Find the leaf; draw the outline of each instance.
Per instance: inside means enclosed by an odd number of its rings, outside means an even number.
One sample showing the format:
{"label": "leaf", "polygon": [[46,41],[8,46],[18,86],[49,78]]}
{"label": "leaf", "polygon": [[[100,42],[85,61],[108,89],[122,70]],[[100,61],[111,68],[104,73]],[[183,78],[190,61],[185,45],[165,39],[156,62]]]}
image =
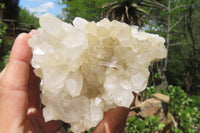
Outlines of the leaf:
{"label": "leaf", "polygon": [[151,132],[151,129],[147,128],[146,128],[142,131],[145,132]]}
{"label": "leaf", "polygon": [[161,123],[158,125],[158,129],[161,129],[165,127],[165,124]]}

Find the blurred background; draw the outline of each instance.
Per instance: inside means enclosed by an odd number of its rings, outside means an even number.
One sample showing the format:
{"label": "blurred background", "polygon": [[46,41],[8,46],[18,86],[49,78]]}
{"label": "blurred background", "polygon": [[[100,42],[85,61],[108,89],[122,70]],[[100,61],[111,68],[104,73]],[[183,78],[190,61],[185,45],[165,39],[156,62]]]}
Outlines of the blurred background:
{"label": "blurred background", "polygon": [[[153,63],[149,68],[151,73],[150,75],[147,89],[139,94],[134,105],[131,108],[124,132],[128,133],[132,133],[136,132],[140,133],[145,132],[164,132],[187,133],[200,132],[200,0],[47,0],[0,0],[0,71],[4,68],[8,61],[10,50],[14,40],[17,35],[22,32],[30,32],[30,30],[39,28],[39,16],[45,13],[50,13],[64,21],[71,23],[75,17],[81,17],[86,19],[89,21],[98,21],[105,17],[111,20],[116,20],[127,23],[129,25],[138,26],[140,30],[143,30],[147,32],[158,34],[166,39],[165,45],[168,51],[167,57],[161,61]],[[70,132],[70,126],[67,130]],[[92,128],[91,130],[87,132],[92,132]]]}

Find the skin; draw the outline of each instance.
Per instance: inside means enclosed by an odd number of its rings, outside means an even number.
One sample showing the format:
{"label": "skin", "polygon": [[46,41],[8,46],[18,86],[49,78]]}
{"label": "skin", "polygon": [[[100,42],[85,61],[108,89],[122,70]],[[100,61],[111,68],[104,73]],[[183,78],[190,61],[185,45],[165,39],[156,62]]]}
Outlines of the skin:
{"label": "skin", "polygon": [[[52,121],[45,123],[42,114],[40,99],[40,91],[39,89],[40,79],[35,76],[33,72],[33,69],[30,64],[31,56],[32,58],[31,50],[27,43],[31,36],[31,32],[30,34],[22,33],[16,39],[13,46],[9,60],[8,64],[3,70],[0,74],[0,133],[66,133],[66,132],[62,125],[59,121]],[[125,124],[128,113],[128,108],[119,107],[118,108],[112,109],[105,113],[103,119],[94,130],[94,133],[118,133],[122,132]]]}

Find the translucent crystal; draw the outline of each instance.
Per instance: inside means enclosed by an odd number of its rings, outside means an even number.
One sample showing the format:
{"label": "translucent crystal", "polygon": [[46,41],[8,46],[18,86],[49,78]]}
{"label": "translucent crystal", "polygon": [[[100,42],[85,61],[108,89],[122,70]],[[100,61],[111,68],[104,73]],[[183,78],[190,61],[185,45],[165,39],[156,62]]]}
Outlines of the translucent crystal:
{"label": "translucent crystal", "polygon": [[73,97],[76,97],[80,95],[82,88],[83,82],[83,78],[81,74],[77,72],[72,72],[70,73],[69,73],[64,82],[65,86],[66,87],[64,87],[67,92]]}
{"label": "translucent crystal", "polygon": [[148,69],[150,63],[154,60],[160,59],[165,57],[167,52],[164,44],[165,40],[157,35],[146,33],[142,31],[138,31],[137,27],[127,25],[127,24],[116,21],[109,21],[108,19],[104,19],[96,23],[94,22],[89,22],[81,18],[75,18],[73,25],[63,22],[57,18],[49,14],[45,14],[40,17],[40,24],[41,28],[33,32],[33,36],[29,41],[29,45],[32,49],[33,56],[31,63],[35,69],[34,73],[42,79],[41,88],[41,97],[42,103],[46,106],[43,110],[45,121],[54,120],[62,120],[71,124],[71,130],[74,132],[81,132],[97,125],[102,120],[104,112],[112,108],[116,108],[117,106],[128,107],[130,106],[134,97],[132,92],[138,93],[146,88],[149,74]]}

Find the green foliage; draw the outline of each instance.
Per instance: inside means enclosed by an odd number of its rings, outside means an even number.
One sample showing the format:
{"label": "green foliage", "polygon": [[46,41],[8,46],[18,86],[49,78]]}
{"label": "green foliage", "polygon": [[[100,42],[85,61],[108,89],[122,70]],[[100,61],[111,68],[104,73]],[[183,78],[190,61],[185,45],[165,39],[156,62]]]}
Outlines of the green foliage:
{"label": "green foliage", "polygon": [[171,113],[172,113],[179,125],[178,126],[179,129],[174,128],[173,130],[179,132],[179,130],[189,133],[193,133],[198,129],[200,128],[200,122],[199,124],[200,118],[200,109],[199,102],[196,102],[200,100],[200,98],[198,97],[193,97],[189,98],[185,92],[179,87],[177,87],[169,86],[168,90],[169,90],[170,101],[170,105],[169,108]]}
{"label": "green foliage", "polygon": [[144,18],[149,15],[149,13],[147,9],[155,6],[155,4],[151,4],[153,3],[149,0],[114,0],[116,1],[111,1],[108,3],[106,3],[102,6],[103,8],[102,16],[109,18],[111,20],[116,20],[127,23],[127,24],[131,25],[135,25],[142,26],[144,22]]}
{"label": "green foliage", "polygon": [[0,45],[2,45],[4,36],[5,36],[7,27],[8,26],[4,25],[2,21],[0,21]]}
{"label": "green foliage", "polygon": [[34,25],[34,28],[38,28],[39,26],[39,19],[32,14],[30,14],[26,9],[22,9],[21,7],[18,18],[17,19],[18,22],[21,23],[29,24]]}
{"label": "green foliage", "polygon": [[63,11],[66,16],[66,21],[71,21],[76,17],[81,17],[86,19],[90,21],[95,21],[99,20],[101,15],[100,15],[102,10],[101,5],[103,3],[108,2],[108,0],[86,0],[88,1],[82,0],[62,0],[62,4],[66,5],[66,8],[63,8]]}
{"label": "green foliage", "polygon": [[[167,35],[169,32],[169,44],[167,66],[167,72],[160,72],[166,74],[168,83],[176,86],[180,86],[189,93],[198,94],[199,90],[200,70],[199,72],[200,64],[199,63],[200,53],[200,34],[199,30],[200,26],[200,11],[199,13],[200,5],[200,0],[177,0],[179,1],[170,0],[170,14],[168,11],[168,1],[163,0],[159,0],[160,8],[151,8],[151,15],[153,16],[148,24],[150,26],[151,32],[156,33],[162,36],[167,40]],[[155,69],[154,74],[158,70],[163,70],[162,65],[159,69]],[[166,8],[162,8],[163,5]],[[170,29],[167,29],[169,25]],[[170,21],[167,20],[170,19]]]}
{"label": "green foliage", "polygon": [[144,130],[145,128],[145,122],[141,120],[140,120],[135,116],[131,117],[130,116],[127,120],[125,130],[129,132],[140,132]]}
{"label": "green foliage", "polygon": [[145,91],[145,92],[147,96],[147,98],[151,98],[153,96],[151,95],[157,92],[155,91],[157,91],[155,87],[151,86],[152,87],[147,87]]}
{"label": "green foliage", "polygon": [[141,120],[135,116],[132,117],[129,117],[126,123],[125,131],[129,133],[153,133],[160,130],[161,129],[165,126],[163,123],[160,123],[160,118],[157,116],[152,116],[145,118],[147,119]]}
{"label": "green foliage", "polygon": [[0,8],[5,8],[5,3],[0,3]]}
{"label": "green foliage", "polygon": [[9,41],[7,36],[6,35],[7,33],[6,32],[7,26],[0,21],[0,71],[5,67],[8,61],[7,59],[8,59],[10,47],[11,47],[11,42]]}
{"label": "green foliage", "polygon": [[90,21],[96,21],[100,20],[101,17],[106,17],[112,20],[115,20],[122,21],[129,24],[134,25],[132,24],[140,25],[143,21],[144,17],[148,15],[147,9],[146,11],[145,8],[153,7],[154,6],[150,0],[141,0],[143,1],[137,0],[91,0],[87,1],[79,0],[62,0],[62,4],[66,5],[66,8],[63,8],[63,12],[66,16],[67,20],[65,21],[70,21],[74,19],[76,17],[81,17],[86,19]]}
{"label": "green foliage", "polygon": [[10,56],[10,52],[9,50],[6,54],[6,56],[5,54],[0,62],[0,72],[4,69],[2,68],[6,68],[4,67],[8,64],[9,54]]}
{"label": "green foliage", "polygon": [[88,133],[92,133],[93,132],[95,128],[93,126],[89,131],[88,129]]}
{"label": "green foliage", "polygon": [[[80,132],[83,133],[92,133],[94,131],[95,127],[90,128],[88,131]],[[69,127],[65,127],[65,129],[67,132],[68,133],[72,133],[71,130],[71,128]]]}
{"label": "green foliage", "polygon": [[[181,88],[182,87],[172,86],[170,85],[166,91],[166,89],[162,89],[158,91],[159,92],[163,94],[168,95],[170,98],[169,107],[169,111],[173,116],[178,124],[178,127],[172,129],[174,133],[180,133],[184,132],[191,133],[195,133],[199,128],[200,130],[200,122],[199,124],[200,118],[200,98],[199,96],[195,96],[189,97],[187,95]],[[157,93],[156,88],[154,87],[147,87],[146,91],[145,92],[148,98],[152,97],[152,94]],[[137,126],[140,127],[140,125],[135,125],[137,128]]]}
{"label": "green foliage", "polygon": [[[0,71],[7,65],[10,52],[11,46],[12,46],[12,42],[9,38],[7,34],[7,33],[6,29],[7,31],[8,26],[6,25],[1,21],[0,22]],[[24,9],[20,9],[20,12],[18,18],[17,16],[17,20],[20,25],[20,23],[31,24],[26,26],[29,26],[27,27],[22,27],[25,28],[29,28],[31,29],[39,27],[39,19],[28,13],[28,11]],[[2,5],[4,5],[3,3]],[[14,18],[16,18],[15,16]],[[32,26],[33,24],[33,28]]]}
{"label": "green foliage", "polygon": [[183,109],[186,103],[187,106],[189,104],[189,100],[186,93],[179,87],[170,86],[168,87],[170,99],[170,111],[176,110],[177,112],[177,113],[181,111],[182,107]]}
{"label": "green foliage", "polygon": [[155,79],[161,79],[161,75],[159,73],[155,73],[154,76]]}
{"label": "green foliage", "polygon": [[175,133],[183,133],[183,131],[178,128],[174,128],[176,127],[172,128],[172,131]]}

